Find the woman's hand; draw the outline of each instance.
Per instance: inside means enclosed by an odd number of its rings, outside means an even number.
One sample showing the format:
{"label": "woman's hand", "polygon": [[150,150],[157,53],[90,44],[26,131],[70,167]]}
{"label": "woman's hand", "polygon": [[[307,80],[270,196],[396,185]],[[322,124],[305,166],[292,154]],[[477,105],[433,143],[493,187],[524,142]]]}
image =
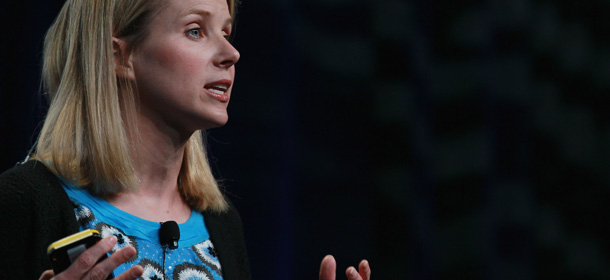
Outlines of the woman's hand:
{"label": "woman's hand", "polygon": [[[349,280],[370,280],[371,270],[369,264],[367,260],[362,260],[359,265],[358,271],[351,265],[346,271],[346,275]],[[321,264],[319,278],[321,280],[336,280],[336,263],[335,258],[329,255],[324,257]]]}
{"label": "woman's hand", "polygon": [[[117,241],[117,237],[113,235],[103,239],[94,246],[88,249],[81,254],[74,263],[71,264],[68,269],[55,276],[52,270],[45,271],[38,280],[46,280],[53,279],[57,280],[80,279],[103,280],[107,278],[113,271],[116,267],[132,258],[136,252],[134,248],[129,246],[122,249],[116,252],[106,259],[99,263],[96,262],[105,254],[113,248]],[[143,274],[143,268],[137,264],[114,279],[118,280],[137,279]]]}

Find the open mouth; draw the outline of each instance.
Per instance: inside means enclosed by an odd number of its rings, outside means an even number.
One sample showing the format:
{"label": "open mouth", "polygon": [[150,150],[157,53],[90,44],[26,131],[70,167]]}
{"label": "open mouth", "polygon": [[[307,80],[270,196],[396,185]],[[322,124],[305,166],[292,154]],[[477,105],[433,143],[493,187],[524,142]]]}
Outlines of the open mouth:
{"label": "open mouth", "polygon": [[208,90],[217,94],[225,94],[228,89],[228,85],[222,84],[213,84],[205,87]]}
{"label": "open mouth", "polygon": [[223,79],[218,81],[207,84],[204,87],[205,91],[212,97],[220,101],[225,103],[228,102],[229,98],[228,91],[232,83],[230,80]]}

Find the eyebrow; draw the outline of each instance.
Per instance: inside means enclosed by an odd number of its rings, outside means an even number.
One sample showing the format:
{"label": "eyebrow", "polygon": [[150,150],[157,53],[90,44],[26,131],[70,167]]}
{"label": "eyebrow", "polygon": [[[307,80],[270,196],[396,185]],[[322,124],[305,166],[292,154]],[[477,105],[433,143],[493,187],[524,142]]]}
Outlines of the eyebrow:
{"label": "eyebrow", "polygon": [[180,17],[183,17],[187,15],[193,14],[197,14],[203,16],[210,16],[211,14],[212,13],[208,10],[203,9],[199,8],[189,8],[182,13],[181,12]]}
{"label": "eyebrow", "polygon": [[[193,14],[202,16],[203,17],[208,17],[212,15],[212,12],[208,10],[200,8],[190,8],[188,9],[182,13],[181,13],[179,17],[181,18],[185,16]],[[227,17],[229,18],[225,19],[224,24],[227,25],[227,24],[231,25],[233,24],[233,20],[231,17]]]}

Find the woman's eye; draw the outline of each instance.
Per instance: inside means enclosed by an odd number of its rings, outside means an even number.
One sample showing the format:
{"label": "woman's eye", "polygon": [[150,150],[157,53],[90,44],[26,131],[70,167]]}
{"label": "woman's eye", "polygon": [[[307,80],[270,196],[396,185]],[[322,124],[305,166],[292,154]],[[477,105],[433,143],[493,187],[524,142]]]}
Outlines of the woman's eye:
{"label": "woman's eye", "polygon": [[223,31],[222,34],[224,38],[228,41],[231,41],[232,38],[230,33],[228,32]]}
{"label": "woman's eye", "polygon": [[198,28],[194,29],[192,29],[187,31],[187,35],[188,35],[195,38],[201,38],[201,30]]}

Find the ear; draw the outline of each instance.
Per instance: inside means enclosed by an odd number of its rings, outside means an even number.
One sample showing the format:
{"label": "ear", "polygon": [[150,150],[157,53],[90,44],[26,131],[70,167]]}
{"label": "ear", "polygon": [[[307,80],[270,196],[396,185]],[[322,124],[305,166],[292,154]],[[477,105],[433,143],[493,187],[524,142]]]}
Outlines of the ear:
{"label": "ear", "polygon": [[118,77],[124,78],[128,80],[134,81],[135,77],[131,54],[128,53],[127,49],[127,45],[125,41],[121,39],[114,37],[112,39],[113,53],[115,65],[115,70]]}

